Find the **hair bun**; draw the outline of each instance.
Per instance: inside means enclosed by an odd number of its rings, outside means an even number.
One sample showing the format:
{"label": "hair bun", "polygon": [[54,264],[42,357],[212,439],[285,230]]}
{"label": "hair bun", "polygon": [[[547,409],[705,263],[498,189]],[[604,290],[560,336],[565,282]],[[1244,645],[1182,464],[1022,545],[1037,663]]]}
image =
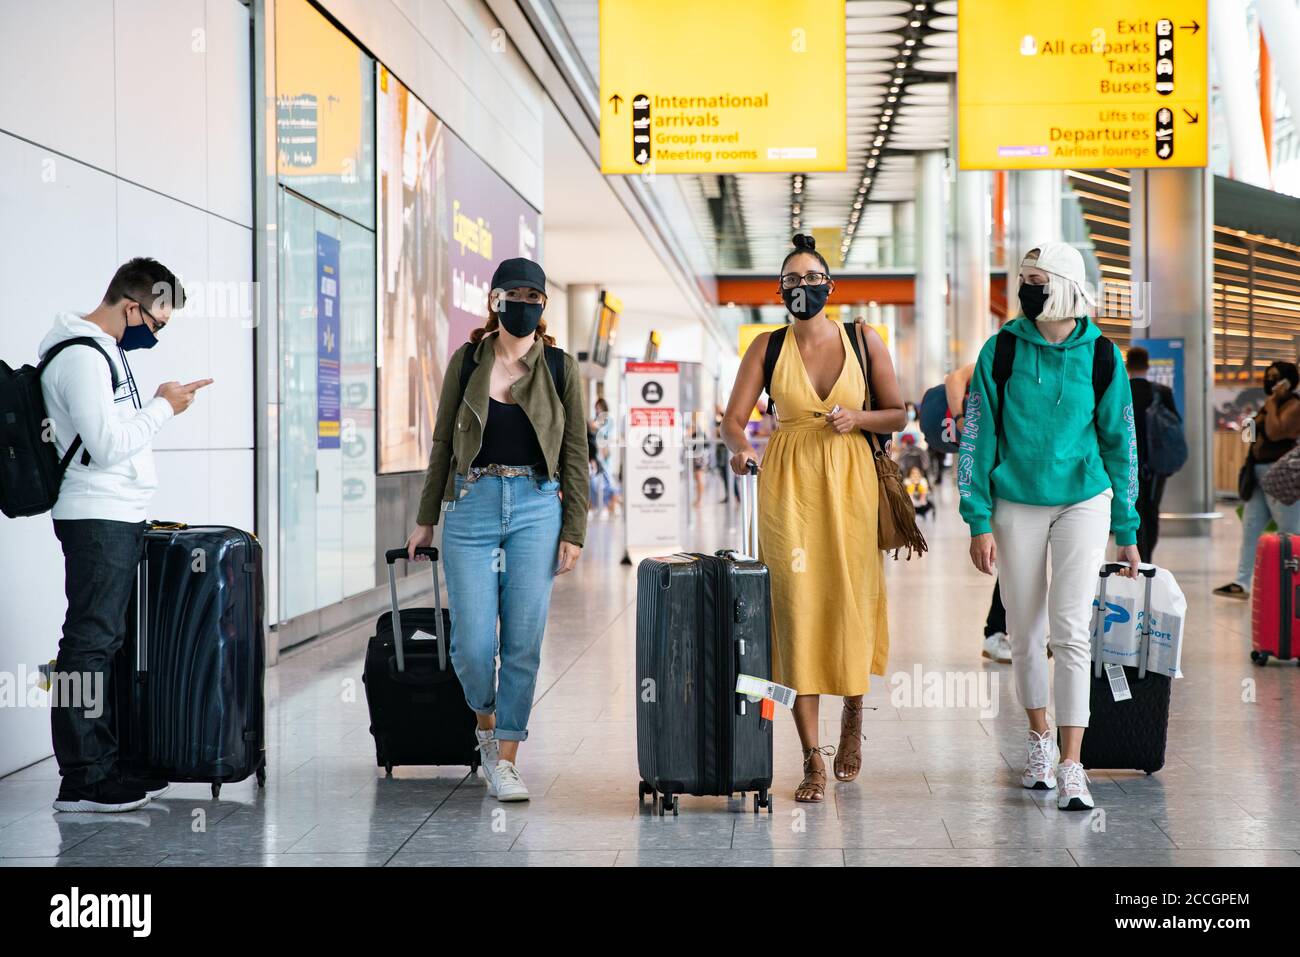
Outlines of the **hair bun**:
{"label": "hair bun", "polygon": [[815,250],[815,239],[811,235],[803,234],[796,234],[792,240],[794,248],[798,249],[811,251]]}

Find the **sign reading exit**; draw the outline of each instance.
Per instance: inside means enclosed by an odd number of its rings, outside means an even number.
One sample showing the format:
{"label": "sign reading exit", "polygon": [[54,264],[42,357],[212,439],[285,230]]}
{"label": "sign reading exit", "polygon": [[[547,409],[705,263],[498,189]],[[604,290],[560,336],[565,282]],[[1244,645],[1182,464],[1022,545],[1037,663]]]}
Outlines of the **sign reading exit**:
{"label": "sign reading exit", "polygon": [[959,162],[962,169],[1027,169],[1119,167],[1198,167],[1207,165],[1208,95],[1207,0],[1154,0],[1136,5],[1128,0],[1090,0],[1086,3],[1043,4],[1040,0],[986,0],[964,7],[958,22],[958,122]]}
{"label": "sign reading exit", "polygon": [[600,0],[601,168],[605,174],[842,171],[847,167],[845,0]]}

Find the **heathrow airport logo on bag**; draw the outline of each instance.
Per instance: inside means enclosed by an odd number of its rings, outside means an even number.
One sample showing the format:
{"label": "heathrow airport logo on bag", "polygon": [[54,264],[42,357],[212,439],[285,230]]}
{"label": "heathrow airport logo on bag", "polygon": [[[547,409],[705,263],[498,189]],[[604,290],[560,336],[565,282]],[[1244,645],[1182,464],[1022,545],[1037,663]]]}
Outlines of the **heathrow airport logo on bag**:
{"label": "heathrow airport logo on bag", "polygon": [[123,894],[83,894],[78,886],[73,886],[68,894],[56,894],[51,899],[50,927],[58,929],[130,929],[133,936],[138,938],[151,936],[151,923],[152,895],[147,893]]}

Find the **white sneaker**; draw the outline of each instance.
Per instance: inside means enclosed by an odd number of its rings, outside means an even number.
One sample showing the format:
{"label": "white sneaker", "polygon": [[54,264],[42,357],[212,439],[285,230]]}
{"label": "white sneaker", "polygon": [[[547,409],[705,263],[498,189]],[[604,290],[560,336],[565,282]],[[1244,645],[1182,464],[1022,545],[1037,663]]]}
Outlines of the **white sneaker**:
{"label": "white sneaker", "polygon": [[1054,768],[1059,758],[1059,751],[1050,730],[1039,735],[1031,730],[1029,734],[1029,742],[1027,764],[1022,776],[1022,786],[1027,789],[1044,790],[1054,789],[1057,785]]}
{"label": "white sneaker", "polygon": [[477,748],[480,754],[480,771],[487,785],[489,794],[496,796],[494,780],[495,776],[494,772],[499,759],[499,742],[495,738],[494,729],[482,730],[476,728]]}
{"label": "white sneaker", "polygon": [[1088,787],[1089,780],[1084,768],[1078,761],[1059,764],[1058,771],[1060,782],[1057,804],[1059,810],[1091,810],[1095,805]]}
{"label": "white sneaker", "polygon": [[1011,648],[1008,636],[1002,632],[996,632],[984,638],[982,656],[1004,664],[1010,664],[1012,660],[1011,653]]}
{"label": "white sneaker", "polygon": [[529,800],[530,795],[516,767],[513,762],[502,759],[497,762],[493,781],[495,795],[500,802],[516,802]]}

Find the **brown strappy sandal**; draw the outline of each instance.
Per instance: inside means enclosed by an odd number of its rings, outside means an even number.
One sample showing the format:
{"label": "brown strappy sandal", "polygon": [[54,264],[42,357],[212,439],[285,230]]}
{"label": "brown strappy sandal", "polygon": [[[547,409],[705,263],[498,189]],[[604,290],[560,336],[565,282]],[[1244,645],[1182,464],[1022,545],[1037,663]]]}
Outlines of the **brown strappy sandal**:
{"label": "brown strappy sandal", "polygon": [[855,702],[845,699],[841,719],[841,734],[839,746],[834,763],[834,772],[838,782],[849,783],[856,779],[861,769],[861,742],[865,737],[862,733],[862,713],[864,709],[860,700]]}
{"label": "brown strappy sandal", "polygon": [[821,803],[824,799],[824,794],[826,779],[825,767],[818,769],[812,767],[813,754],[828,755],[834,754],[835,748],[828,746],[803,749],[804,761],[804,779],[797,788],[795,794],[795,800],[799,803]]}

